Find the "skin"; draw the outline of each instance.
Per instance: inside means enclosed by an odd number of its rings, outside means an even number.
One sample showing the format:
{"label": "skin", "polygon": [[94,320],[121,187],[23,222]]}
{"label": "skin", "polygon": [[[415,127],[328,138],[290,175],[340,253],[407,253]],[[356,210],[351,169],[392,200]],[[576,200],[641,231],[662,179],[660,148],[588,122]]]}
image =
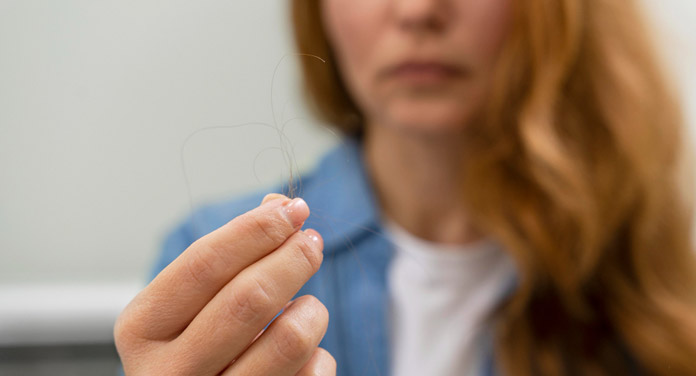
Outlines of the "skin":
{"label": "skin", "polygon": [[[383,212],[415,235],[434,241],[465,244],[482,236],[467,221],[466,212],[456,194],[457,146],[464,128],[473,121],[485,100],[492,67],[506,31],[508,7],[506,0],[323,0],[322,17],[349,88],[367,117],[365,147],[368,169],[374,181]],[[117,320],[114,330],[115,343],[127,375],[336,375],[336,363],[331,354],[317,346],[325,334],[329,319],[326,307],[315,297],[306,295],[287,303],[319,268],[323,259],[321,236],[314,230],[300,230],[310,211],[302,199],[290,200],[282,195],[269,194],[260,206],[236,218],[192,244],[129,303]],[[462,74],[444,82],[423,84],[384,76],[383,69],[406,58],[422,55],[445,61],[461,68]],[[284,310],[264,332],[264,327],[280,310]]]}
{"label": "skin", "polygon": [[[466,243],[475,241],[482,236],[469,222],[458,194],[457,177],[462,168],[458,160],[463,129],[474,121],[485,101],[495,62],[507,33],[510,12],[508,0],[326,0],[322,9],[325,29],[336,54],[341,72],[351,93],[365,115],[366,121],[365,153],[368,166],[384,214],[416,236],[440,243]],[[419,57],[433,59],[458,66],[464,73],[444,82],[428,85],[415,84],[383,73],[385,69],[406,59]]]}
{"label": "skin", "polygon": [[[323,259],[323,241],[315,230],[299,230],[309,214],[309,209],[303,199],[290,200],[282,195],[272,194],[266,197],[262,205],[232,220],[220,228],[196,241],[168,266],[142,291],[135,297],[118,317],[114,330],[116,345],[127,375],[327,375],[335,374],[335,360],[328,352],[317,347],[328,326],[328,311],[315,297],[306,295],[294,300],[290,306],[285,305],[319,268]],[[285,306],[283,313],[262,333],[264,326]]]}

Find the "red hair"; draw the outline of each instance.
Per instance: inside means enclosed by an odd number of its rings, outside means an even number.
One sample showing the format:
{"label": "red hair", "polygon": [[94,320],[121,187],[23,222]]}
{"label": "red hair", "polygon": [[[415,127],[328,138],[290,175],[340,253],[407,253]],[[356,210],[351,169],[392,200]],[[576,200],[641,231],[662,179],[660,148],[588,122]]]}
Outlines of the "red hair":
{"label": "red hair", "polygon": [[[515,2],[512,29],[500,56],[484,122],[467,127],[465,180],[478,182],[461,188],[475,224],[501,241],[516,262],[520,275],[518,290],[499,305],[490,320],[496,327],[496,353],[506,375],[563,374],[617,375],[630,373],[626,352],[646,373],[658,375],[696,375],[696,260],[692,244],[692,190],[685,189],[688,149],[681,109],[663,73],[635,0],[527,0]],[[322,25],[319,0],[294,0],[291,6],[298,52],[318,55],[326,60],[325,65],[310,59],[302,59],[305,92],[318,117],[350,134],[360,134],[363,116],[346,89]]]}

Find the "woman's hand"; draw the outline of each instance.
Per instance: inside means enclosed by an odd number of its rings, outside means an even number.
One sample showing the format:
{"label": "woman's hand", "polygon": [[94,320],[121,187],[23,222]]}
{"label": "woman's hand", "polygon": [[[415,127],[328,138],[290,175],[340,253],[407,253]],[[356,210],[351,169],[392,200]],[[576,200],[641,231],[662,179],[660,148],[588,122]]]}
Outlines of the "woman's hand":
{"label": "woman's hand", "polygon": [[[315,230],[298,231],[310,213],[306,203],[300,199],[290,200],[283,195],[272,194],[265,197],[262,205],[236,218],[192,244],[129,303],[117,320],[114,330],[116,344],[126,375],[336,375],[335,359],[325,350],[317,347],[324,335],[328,324],[328,311],[316,297],[305,295],[285,305],[319,268],[323,259],[323,241]],[[284,307],[284,312],[263,332],[265,325]]]}

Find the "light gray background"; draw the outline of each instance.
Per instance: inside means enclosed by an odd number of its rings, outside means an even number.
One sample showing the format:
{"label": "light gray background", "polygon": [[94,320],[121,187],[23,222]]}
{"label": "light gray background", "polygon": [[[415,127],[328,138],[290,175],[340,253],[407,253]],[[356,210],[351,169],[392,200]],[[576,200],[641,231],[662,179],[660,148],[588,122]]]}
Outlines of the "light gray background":
{"label": "light gray background", "polygon": [[[297,116],[308,116],[297,90],[297,56],[283,56],[293,52],[286,0],[233,1],[51,0],[0,0],[0,308],[0,333],[20,344],[108,339],[110,320],[144,282],[165,233],[189,211],[189,197],[182,173],[182,142],[197,130],[206,127],[254,122],[279,123]],[[190,173],[192,201],[196,204],[264,187],[287,177],[288,167],[274,148],[279,146],[277,132],[264,125],[248,125],[237,128],[213,130],[194,134],[183,151],[184,163]],[[696,118],[696,7],[692,0],[649,0],[648,8],[660,32],[660,40],[675,79],[683,93],[690,125]],[[289,123],[285,129],[294,147],[294,160],[301,169],[311,167],[317,156],[337,141],[335,137],[308,119]],[[102,316],[100,335],[75,337],[69,323],[74,323],[80,312],[86,317]],[[277,66],[273,93],[270,81]],[[275,119],[271,109],[271,96],[275,104]],[[98,303],[97,295],[112,305]],[[32,333],[22,328],[43,328]]]}
{"label": "light gray background", "polygon": [[[182,141],[193,132],[204,127],[255,122],[273,123],[270,100],[272,74],[284,55],[292,52],[286,2],[274,0],[250,1],[68,1],[0,1],[0,246],[0,283],[86,281],[130,281],[143,279],[165,232],[190,209],[180,159]],[[184,151],[195,203],[232,195],[279,181],[285,166],[277,151],[265,149],[280,146],[274,129],[259,124],[194,134]],[[305,113],[296,89],[298,56],[287,56],[277,70],[273,93],[278,122],[285,120]],[[305,165],[331,142],[331,135],[314,127],[307,121],[297,121],[286,125],[287,134],[296,145],[294,159]]]}

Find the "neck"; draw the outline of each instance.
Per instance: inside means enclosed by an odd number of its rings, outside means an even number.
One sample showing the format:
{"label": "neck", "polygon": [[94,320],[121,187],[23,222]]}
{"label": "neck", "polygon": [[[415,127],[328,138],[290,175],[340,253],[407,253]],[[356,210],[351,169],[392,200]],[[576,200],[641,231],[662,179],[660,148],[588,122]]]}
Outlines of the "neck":
{"label": "neck", "polygon": [[451,135],[426,138],[421,135],[405,134],[399,131],[373,124],[366,126],[364,149],[368,172],[374,182],[379,203],[383,214],[415,236],[434,242],[452,244],[468,244],[484,237],[470,222],[464,207],[458,178],[461,171],[461,142]]}

